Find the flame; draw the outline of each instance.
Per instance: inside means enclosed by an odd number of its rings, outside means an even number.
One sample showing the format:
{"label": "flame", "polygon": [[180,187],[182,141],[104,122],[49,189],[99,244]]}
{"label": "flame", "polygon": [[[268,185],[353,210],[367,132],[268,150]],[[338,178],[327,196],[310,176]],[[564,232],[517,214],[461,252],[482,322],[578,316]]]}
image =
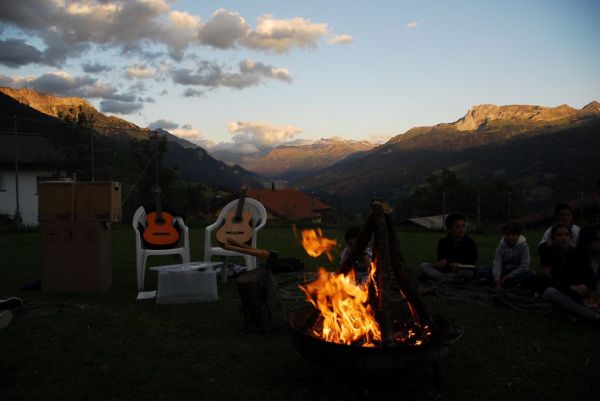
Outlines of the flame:
{"label": "flame", "polygon": [[310,256],[315,258],[319,256],[324,253],[326,254],[330,262],[334,261],[331,253],[332,249],[337,246],[337,242],[335,239],[331,239],[324,237],[321,229],[317,228],[316,230],[312,229],[302,230],[302,244],[305,250]]}
{"label": "flame", "polygon": [[[379,295],[380,290],[378,286],[376,273],[378,266],[376,260],[372,260],[369,269],[367,282],[357,283],[355,268],[346,274],[333,274],[320,267],[315,281],[300,286],[308,300],[320,313],[320,321],[311,329],[314,336],[329,342],[350,345],[360,345],[366,347],[372,347],[381,345],[382,338],[381,329],[375,317],[374,307],[371,302]],[[406,301],[411,318],[404,321],[394,321],[394,341],[398,344],[403,344],[413,346],[420,346],[432,335],[428,326],[421,326],[418,314],[402,292],[403,297]],[[302,244],[306,252],[311,256],[315,258],[325,253],[330,261],[333,261],[332,250],[337,244],[336,240],[324,237],[321,228],[302,230]],[[294,224],[293,229],[296,236],[296,228]],[[374,290],[374,294],[369,293]]]}
{"label": "flame", "polygon": [[307,296],[307,300],[320,311],[323,319],[322,332],[314,331],[313,334],[329,342],[351,345],[360,342],[362,346],[374,346],[381,341],[381,333],[380,328],[375,318],[373,309],[368,302],[369,296],[368,283],[362,283],[356,284],[354,269],[346,275],[340,274],[332,274],[320,267],[317,280],[300,287]]}

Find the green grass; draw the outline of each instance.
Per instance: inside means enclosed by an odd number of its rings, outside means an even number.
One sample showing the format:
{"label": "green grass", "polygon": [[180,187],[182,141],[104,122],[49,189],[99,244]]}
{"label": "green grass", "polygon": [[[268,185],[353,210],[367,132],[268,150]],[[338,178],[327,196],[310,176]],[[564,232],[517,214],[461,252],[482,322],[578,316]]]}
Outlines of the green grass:
{"label": "green grass", "polygon": [[[16,295],[43,307],[16,318],[10,326],[0,331],[0,400],[307,400],[372,398],[372,394],[339,392],[334,398],[331,386],[315,368],[295,351],[288,331],[263,335],[245,333],[235,281],[219,284],[220,302],[180,305],[157,305],[148,301],[136,302],[135,258],[132,229],[117,226],[113,231],[113,284],[111,290],[102,294],[58,295],[20,291],[21,285],[40,278],[39,233],[0,236],[0,296]],[[398,395],[389,398],[423,400],[433,398],[455,400],[594,400],[600,393],[600,330],[537,315],[473,305],[446,302],[428,297],[431,308],[458,322],[466,333],[451,349],[442,364],[445,383],[440,395],[432,385],[431,373],[428,369],[416,371],[406,379],[395,378],[393,387],[400,390]],[[259,237],[259,246],[278,250],[280,255],[302,257],[308,269],[314,269],[318,263],[305,257],[289,227],[264,228]],[[439,233],[403,232],[405,258],[412,268],[433,257]],[[472,235],[479,247],[481,265],[491,261],[499,234]],[[201,260],[203,232],[195,228],[191,232],[192,260]],[[156,288],[156,273],[147,271],[146,288]],[[343,230],[326,229],[326,235],[342,238]],[[171,257],[149,259],[154,264],[172,263]],[[541,233],[526,233],[532,245]]]}

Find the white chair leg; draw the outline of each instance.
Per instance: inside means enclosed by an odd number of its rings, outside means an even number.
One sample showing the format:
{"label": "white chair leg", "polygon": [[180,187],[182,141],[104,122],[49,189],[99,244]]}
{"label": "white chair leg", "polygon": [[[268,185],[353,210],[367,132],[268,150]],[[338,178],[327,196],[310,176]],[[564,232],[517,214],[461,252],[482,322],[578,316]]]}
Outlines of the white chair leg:
{"label": "white chair leg", "polygon": [[136,270],[137,282],[138,290],[142,292],[143,286],[142,271],[143,267],[142,265],[143,259],[143,255],[137,252],[136,257]]}
{"label": "white chair leg", "polygon": [[145,274],[147,259],[149,255],[145,254],[144,253],[142,266],[141,273],[141,286],[140,291],[143,290],[145,278]]}
{"label": "white chair leg", "polygon": [[223,266],[221,268],[221,282],[223,283],[227,283],[228,279],[227,275],[228,273],[228,258],[227,256],[223,256],[222,258],[223,262]]}

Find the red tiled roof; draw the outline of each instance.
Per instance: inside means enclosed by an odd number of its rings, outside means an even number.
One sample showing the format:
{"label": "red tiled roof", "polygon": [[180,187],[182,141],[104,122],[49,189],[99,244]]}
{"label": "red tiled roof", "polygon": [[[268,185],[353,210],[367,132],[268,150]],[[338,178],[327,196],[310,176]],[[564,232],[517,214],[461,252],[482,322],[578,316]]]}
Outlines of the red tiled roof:
{"label": "red tiled roof", "polygon": [[267,210],[270,210],[274,214],[290,220],[295,220],[312,219],[321,211],[331,210],[330,206],[296,189],[278,189],[274,191],[269,189],[248,189],[246,196],[257,200],[263,204]]}

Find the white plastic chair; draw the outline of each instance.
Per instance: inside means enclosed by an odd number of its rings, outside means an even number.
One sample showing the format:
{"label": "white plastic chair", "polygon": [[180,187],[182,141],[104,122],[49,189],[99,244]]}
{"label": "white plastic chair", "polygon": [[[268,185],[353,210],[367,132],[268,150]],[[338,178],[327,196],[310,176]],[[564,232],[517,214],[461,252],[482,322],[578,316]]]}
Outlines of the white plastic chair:
{"label": "white plastic chair", "polygon": [[[204,261],[210,261],[213,256],[221,256],[225,257],[225,262],[222,268],[222,281],[226,281],[227,257],[232,256],[240,256],[244,257],[247,269],[251,270],[257,268],[256,257],[232,251],[226,250],[219,246],[213,246],[211,239],[213,232],[223,225],[226,216],[232,209],[236,209],[239,200],[234,200],[227,204],[221,211],[215,223],[210,225],[205,228],[205,238]],[[253,233],[251,241],[251,247],[257,247],[257,232],[266,225],[267,217],[267,213],[265,207],[257,200],[245,197],[243,209],[251,213],[252,217]]]}
{"label": "white plastic chair", "polygon": [[180,255],[183,264],[190,263],[189,230],[181,217],[174,217],[173,226],[178,225],[184,236],[183,247],[164,249],[152,249],[144,248],[144,244],[140,227],[146,228],[147,224],[146,219],[146,212],[143,207],[139,207],[136,211],[133,218],[133,228],[135,232],[136,246],[136,258],[137,278],[138,290],[142,291],[144,286],[145,270],[147,259],[150,256]]}

